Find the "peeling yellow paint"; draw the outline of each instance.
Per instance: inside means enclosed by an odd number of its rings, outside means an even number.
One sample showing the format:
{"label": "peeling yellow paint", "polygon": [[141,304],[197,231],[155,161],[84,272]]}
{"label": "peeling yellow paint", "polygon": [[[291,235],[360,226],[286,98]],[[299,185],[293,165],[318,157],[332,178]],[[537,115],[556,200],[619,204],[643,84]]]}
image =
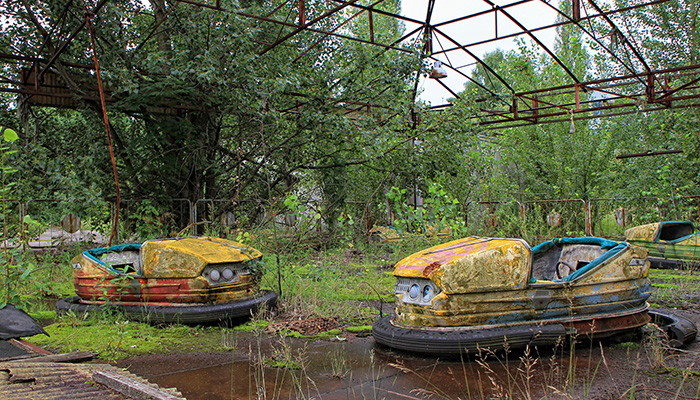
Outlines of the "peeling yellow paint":
{"label": "peeling yellow paint", "polygon": [[530,282],[532,266],[532,250],[526,242],[518,239],[496,239],[469,237],[429,248],[405,258],[396,264],[394,276],[404,278],[430,278],[441,291],[429,304],[409,304],[402,301],[402,295],[397,295],[395,325],[409,327],[457,327],[515,323],[536,320],[543,321],[574,316],[609,312],[617,308],[645,308],[650,288],[648,278],[649,262],[645,260],[647,251],[630,245],[605,262],[580,276],[573,281],[546,281]]}
{"label": "peeling yellow paint", "polygon": [[227,262],[238,262],[250,260],[261,257],[261,253],[256,249],[234,242],[222,239],[210,237],[190,238],[148,241],[144,243],[141,249],[144,276],[157,276],[163,278],[186,278],[198,276],[206,265]]}
{"label": "peeling yellow paint", "polygon": [[432,280],[446,293],[463,293],[497,289],[504,290],[525,287],[529,273],[530,255],[529,247],[524,241],[517,239],[495,239],[472,237],[468,237],[432,247],[403,259],[397,263],[394,273],[395,276],[410,277],[424,277],[423,272],[427,267],[436,263],[441,266],[432,270],[428,277]]}
{"label": "peeling yellow paint", "polygon": [[660,225],[659,223],[652,223],[627,229],[625,232],[625,238],[627,241],[636,240],[651,240],[655,237]]}
{"label": "peeling yellow paint", "polygon": [[[239,268],[236,264],[262,258],[262,253],[255,249],[236,242],[216,238],[204,237],[147,241],[140,248],[140,256],[129,260],[133,271],[125,274],[110,267],[110,261],[96,260],[95,255],[85,252],[72,260],[75,290],[84,300],[100,302],[107,298],[127,303],[134,302],[175,303],[214,303],[241,299],[257,294],[259,286],[259,281],[248,268]],[[203,274],[204,268],[213,265],[223,265],[236,271],[237,279],[228,283],[221,282],[212,286]],[[136,247],[127,251],[137,256]],[[114,264],[119,268],[119,260]]]}

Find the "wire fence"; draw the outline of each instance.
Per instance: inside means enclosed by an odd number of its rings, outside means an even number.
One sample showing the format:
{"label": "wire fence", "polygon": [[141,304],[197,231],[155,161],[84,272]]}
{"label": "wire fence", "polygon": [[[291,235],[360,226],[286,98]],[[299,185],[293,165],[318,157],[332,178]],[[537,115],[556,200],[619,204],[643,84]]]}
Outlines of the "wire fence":
{"label": "wire fence", "polygon": [[[452,217],[463,222],[469,235],[496,237],[521,237],[532,242],[563,236],[597,236],[622,239],[625,229],[642,224],[665,220],[679,220],[700,221],[700,196],[683,196],[671,202],[654,197],[544,200],[519,202],[475,202],[463,205],[461,214]],[[141,240],[150,237],[171,237],[178,234],[227,236],[242,231],[255,231],[271,227],[291,231],[302,228],[323,231],[329,222],[318,217],[318,210],[324,209],[324,204],[318,201],[303,208],[307,211],[293,213],[283,206],[277,206],[256,200],[234,201],[230,199],[201,199],[195,202],[185,199],[174,199],[164,204],[155,200],[126,200],[121,202],[120,229],[120,242]],[[88,208],[80,213],[69,212],[79,208],[63,199],[32,199],[25,201],[14,199],[0,199],[3,230],[2,247],[15,247],[21,242],[35,248],[54,247],[62,243],[78,241],[100,243],[107,243],[115,211],[114,204]],[[392,225],[395,217],[392,212],[371,203],[348,201],[342,214],[353,220],[356,231],[366,233],[375,225]],[[40,231],[30,230],[22,221],[26,215],[39,222]]]}

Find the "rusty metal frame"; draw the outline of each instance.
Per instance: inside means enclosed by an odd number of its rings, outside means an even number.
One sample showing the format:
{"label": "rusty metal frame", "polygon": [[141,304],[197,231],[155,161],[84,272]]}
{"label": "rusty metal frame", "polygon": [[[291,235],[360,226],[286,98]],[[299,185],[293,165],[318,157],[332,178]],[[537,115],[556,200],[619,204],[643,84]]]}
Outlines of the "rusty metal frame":
{"label": "rusty metal frame", "polygon": [[215,0],[216,5],[212,5],[205,3],[199,2],[192,0],[175,0],[177,4],[178,3],[184,3],[201,7],[206,8],[207,8],[219,11],[225,11],[221,6],[221,1],[219,0]]}
{"label": "rusty metal frame", "polygon": [[[316,16],[308,15],[307,0],[277,0],[272,2],[272,10],[266,15],[257,15],[238,10],[224,10],[220,0],[170,0],[173,7],[181,3],[232,13],[255,20],[262,24],[272,24],[280,27],[279,36],[260,50],[258,55],[263,55],[295,36],[306,32],[323,35],[300,51],[295,61],[304,57],[325,38],[330,37],[352,41],[376,47],[379,52],[396,51],[405,54],[417,54],[412,48],[401,45],[408,40],[424,40],[423,48],[417,56],[423,59],[434,59],[438,56],[448,57],[452,51],[460,51],[475,62],[460,66],[444,63],[445,67],[483,89],[492,97],[470,100],[477,111],[470,119],[486,129],[497,129],[533,124],[591,119],[642,111],[650,111],[674,107],[683,108],[700,106],[700,95],[695,93],[700,87],[700,65],[688,65],[678,69],[652,70],[634,43],[634,38],[624,36],[612,17],[624,12],[665,3],[669,0],[642,0],[637,4],[617,8],[603,9],[596,0],[569,0],[572,10],[570,15],[547,0],[513,0],[501,5],[496,4],[496,0],[482,0],[483,4],[492,8],[436,23],[431,22],[433,8],[440,2],[428,0],[425,19],[421,20],[382,10],[379,6],[386,0],[374,0],[369,4],[360,4],[360,0],[330,0],[333,6]],[[481,45],[523,36],[531,38],[571,79],[571,84],[516,93],[496,69],[486,64],[471,48]],[[574,26],[609,54],[629,74],[599,80],[583,81],[550,49],[534,35],[538,32],[567,25]],[[493,14],[495,25],[495,35],[489,39],[466,43],[448,35],[444,28],[453,24]],[[534,4],[551,8],[560,18],[557,22],[528,29],[511,12],[512,8]],[[62,54],[86,24],[84,20],[60,45],[48,59],[11,54],[0,54],[0,59],[9,59],[34,63],[36,68],[41,67],[37,80],[54,66]],[[375,36],[375,16],[382,16],[417,25],[392,43],[381,43]],[[582,23],[600,19],[621,38],[620,44],[630,56],[627,62]],[[488,79],[495,78],[504,85],[512,99],[498,95],[459,69],[474,64],[482,65]],[[369,15],[369,37],[357,37],[339,31],[348,23],[361,14]],[[3,78],[0,92],[19,93],[30,95],[50,95],[38,87],[33,89],[8,87],[17,83]],[[499,14],[518,27],[515,32],[499,36],[498,27]],[[320,21],[349,10],[332,29],[321,29],[316,26]],[[607,94],[600,104],[593,104],[593,100],[581,98],[581,92],[599,92]],[[457,99],[460,91],[439,80],[437,84]],[[97,0],[95,6],[86,13],[95,15],[102,9],[108,0]],[[414,102],[423,71],[416,71],[413,95]],[[93,67],[61,60],[63,66],[91,69]],[[438,112],[445,109],[451,104],[443,104],[429,108]],[[370,110],[376,106],[365,102],[356,102],[360,108],[365,107]],[[495,108],[484,106],[494,100],[503,105]],[[451,47],[442,48],[441,38],[445,39]],[[288,21],[292,14],[298,15],[298,21]],[[181,109],[193,109],[186,106],[172,106]],[[636,71],[635,66],[644,68],[642,72]],[[433,49],[435,43],[441,48]],[[669,82],[677,83],[671,88]]]}
{"label": "rusty metal frame", "polygon": [[[72,41],[88,23],[88,19],[84,18],[80,25],[72,32],[69,36],[59,47],[52,56],[47,62],[45,67],[37,74],[37,81],[40,81],[44,73],[52,67],[54,63],[65,50]],[[89,14],[96,15],[100,10],[107,2],[109,0],[100,0],[90,12],[89,10]]]}
{"label": "rusty metal frame", "polygon": [[[493,129],[534,123],[561,122],[564,116],[570,116],[574,119],[599,118],[611,114],[591,116],[586,114],[613,110],[615,115],[624,114],[619,110],[638,106],[641,101],[647,105],[668,105],[675,101],[696,99],[700,98],[691,92],[700,78],[684,83],[672,90],[656,91],[655,82],[660,82],[660,75],[670,73],[669,69],[653,71],[629,38],[622,37],[622,45],[629,49],[644,68],[644,72],[638,73],[633,66],[623,61],[610,47],[583,26],[583,22],[602,18],[615,32],[620,30],[610,16],[627,11],[663,3],[669,0],[651,0],[621,8],[604,10],[593,0],[571,0],[572,9],[571,16],[544,0],[516,0],[500,6],[491,0],[482,0],[492,8],[438,23],[431,23],[432,10],[435,5],[433,0],[427,0],[426,17],[424,21],[381,10],[375,7],[381,0],[369,6],[346,0],[332,0],[339,5],[306,24],[298,25],[272,18],[274,13],[264,17],[247,14],[242,15],[270,23],[296,28],[263,50],[261,55],[281,44],[288,38],[306,30],[360,42],[380,47],[382,51],[395,50],[406,52],[399,44],[413,37],[424,37],[425,43],[420,58],[433,58],[457,50],[463,51],[476,63],[484,67],[488,77],[495,77],[510,91],[513,98],[512,103],[507,103],[489,89],[449,63],[442,64],[447,68],[484,89],[505,106],[508,110],[494,110],[481,107],[479,114],[474,116],[480,125]],[[527,35],[569,76],[573,84],[562,87],[539,89],[535,91],[515,93],[507,81],[468,48],[523,35]],[[630,74],[608,80],[581,81],[558,56],[535,36],[534,32],[572,24],[614,58]],[[362,12],[386,16],[418,26],[391,44],[378,43],[371,33],[369,40],[336,33],[338,29]],[[443,31],[441,27],[493,13],[495,19],[500,13],[518,27],[520,31],[506,35],[467,44],[463,44]],[[563,19],[553,24],[528,29],[510,13],[508,9],[534,2],[543,4],[555,11]],[[348,17],[330,32],[312,28],[311,24],[349,7],[361,10]],[[586,92],[596,91],[608,94],[603,106],[591,107],[592,100],[580,100],[581,91]],[[635,85],[629,82],[630,76],[643,86],[646,97],[613,90],[613,86],[631,88]],[[570,102],[546,101],[551,97],[574,93],[576,100]],[[449,48],[433,49],[433,41],[439,43],[439,36],[446,39],[454,46]],[[453,96],[459,99],[459,93],[438,79],[437,83]],[[317,42],[310,47],[302,51],[297,60],[319,43]],[[414,101],[420,75],[419,70],[414,87]],[[442,110],[450,104],[430,107],[434,110]],[[658,106],[642,108],[648,110],[662,109]],[[628,103],[616,104],[622,99],[629,99]],[[489,99],[478,99],[473,102],[478,104]],[[299,0],[300,13],[304,0]],[[695,105],[684,104],[680,107],[687,107]]]}

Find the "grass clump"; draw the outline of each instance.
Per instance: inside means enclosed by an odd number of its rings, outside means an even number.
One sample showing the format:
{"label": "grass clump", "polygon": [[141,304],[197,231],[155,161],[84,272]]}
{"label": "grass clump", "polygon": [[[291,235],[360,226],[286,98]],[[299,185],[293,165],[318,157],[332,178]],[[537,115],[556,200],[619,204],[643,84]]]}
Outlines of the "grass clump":
{"label": "grass clump", "polygon": [[658,270],[656,269],[651,271],[650,276],[652,280],[652,287],[654,290],[649,301],[655,303],[654,307],[694,307],[697,301],[697,293],[700,292],[700,276],[690,274],[684,270]]}
{"label": "grass clump", "polygon": [[623,342],[618,344],[617,345],[617,346],[622,348],[629,349],[639,349],[642,347],[640,343],[636,342]]}
{"label": "grass clump", "polygon": [[281,312],[289,317],[300,319],[312,317],[328,317],[367,321],[375,319],[377,314],[376,303],[393,301],[393,292],[396,281],[387,265],[394,265],[385,261],[381,265],[359,251],[349,251],[331,250],[312,253],[304,253],[305,257],[287,254],[281,255],[279,265],[275,266],[268,265],[268,270],[263,279],[263,285],[277,291],[280,296]]}
{"label": "grass clump", "polygon": [[656,280],[656,279],[661,280],[675,280],[696,281],[700,281],[700,275],[673,274],[669,273],[655,273],[649,275],[650,278]]}
{"label": "grass clump", "polygon": [[662,289],[678,289],[679,287],[679,285],[666,283],[652,283],[652,287],[654,287]]}

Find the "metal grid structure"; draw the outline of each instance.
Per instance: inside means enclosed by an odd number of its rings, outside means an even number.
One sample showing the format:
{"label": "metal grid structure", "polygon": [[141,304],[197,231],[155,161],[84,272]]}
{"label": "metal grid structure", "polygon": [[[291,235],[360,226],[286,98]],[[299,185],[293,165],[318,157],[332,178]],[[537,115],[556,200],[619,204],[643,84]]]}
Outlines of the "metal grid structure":
{"label": "metal grid structure", "polygon": [[[260,43],[259,55],[263,56],[300,35],[311,35],[308,47],[298,49],[298,58],[304,57],[327,38],[356,42],[376,48],[378,52],[397,52],[413,54],[426,62],[441,61],[451,79],[428,79],[425,70],[416,71],[413,92],[409,94],[415,100],[420,99],[420,88],[425,92],[441,92],[449,98],[459,99],[466,82],[480,88],[487,96],[468,100],[474,111],[470,118],[487,130],[524,125],[598,118],[635,112],[699,106],[697,84],[700,80],[700,65],[692,64],[667,68],[654,68],[645,58],[637,43],[643,38],[629,37],[624,28],[627,13],[647,7],[662,6],[669,0],[639,0],[624,8],[617,8],[602,0],[567,0],[560,9],[553,0],[487,0],[464,2],[425,0],[404,0],[405,11],[398,13],[388,12],[384,4],[389,0],[328,0],[335,5],[318,14],[311,11],[311,0],[273,0],[266,2],[271,12],[261,16],[242,9],[224,9],[220,0],[173,0],[170,4],[171,9],[183,2],[183,7],[203,7],[225,13],[235,13],[263,24],[279,26],[279,35],[273,43]],[[0,81],[0,92],[18,93],[29,97],[30,103],[58,107],[73,106],[76,97],[97,99],[97,92],[73,94],[55,73],[56,63],[68,68],[95,70],[95,66],[77,63],[63,58],[64,52],[73,40],[90,26],[92,18],[108,7],[119,7],[106,0],[96,0],[94,6],[86,8],[85,21],[64,37],[45,37],[45,41],[60,41],[49,58],[33,55],[0,53],[0,64],[19,66],[21,76],[14,78],[6,76]],[[494,47],[507,46],[518,38],[532,41],[558,68],[570,83],[553,87],[543,87],[525,91],[517,91],[496,67],[488,65],[482,56]],[[546,38],[563,28],[572,28],[600,52],[607,52],[619,73],[601,79],[587,80],[575,73],[574,68],[561,59]],[[394,19],[404,25],[405,33],[401,38],[388,42],[380,40],[375,33],[376,20]],[[352,33],[347,27],[347,23],[360,16],[367,17],[369,27],[365,37]],[[504,89],[497,93],[485,83],[474,79],[470,72],[477,66],[484,70],[488,81],[496,82]],[[191,105],[169,104],[162,112],[192,109]],[[443,110],[452,104],[446,102],[431,106],[432,110]],[[608,35],[597,34],[594,25],[602,26]],[[324,23],[334,16],[335,26],[330,28]],[[373,104],[357,103],[370,111]]]}

